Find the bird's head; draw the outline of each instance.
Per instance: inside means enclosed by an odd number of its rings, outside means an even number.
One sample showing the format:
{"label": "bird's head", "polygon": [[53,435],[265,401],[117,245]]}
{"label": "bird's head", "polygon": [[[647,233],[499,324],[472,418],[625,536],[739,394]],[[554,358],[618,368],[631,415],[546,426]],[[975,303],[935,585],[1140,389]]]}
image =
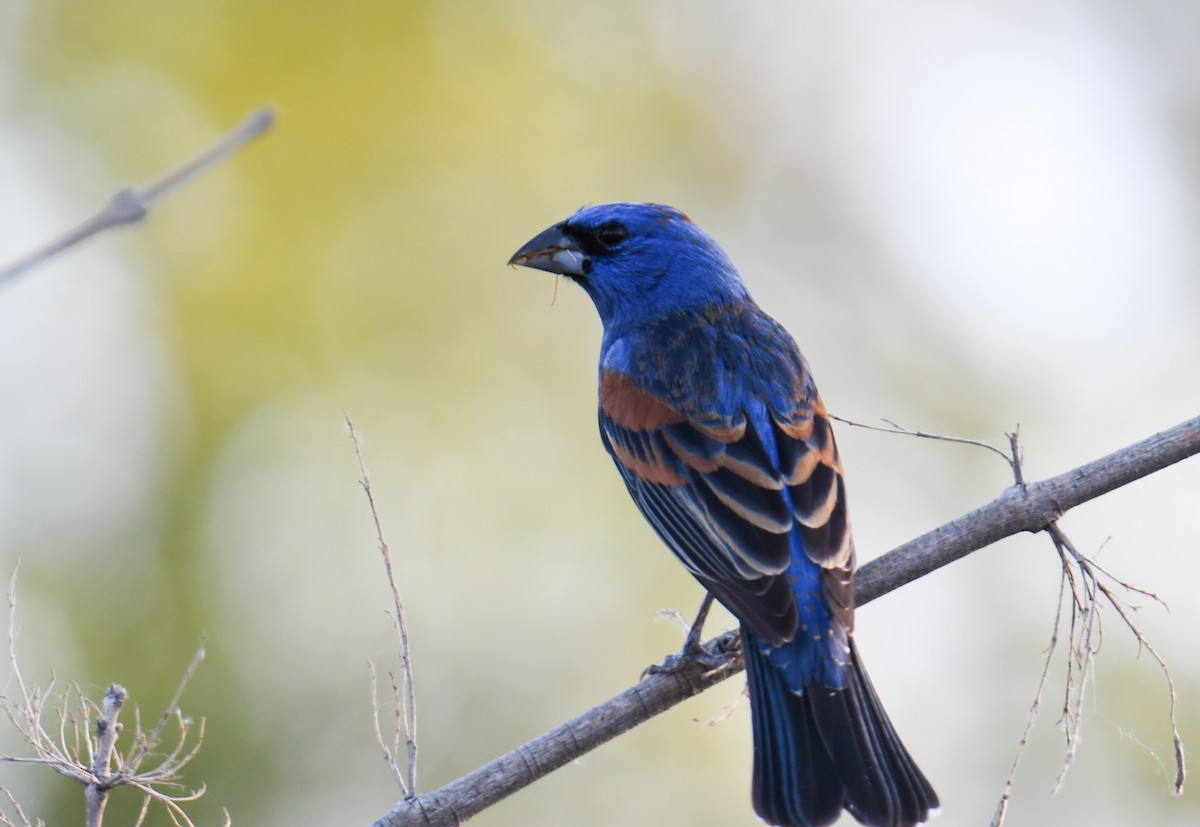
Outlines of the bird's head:
{"label": "bird's head", "polygon": [[745,299],[746,291],[734,267],[718,244],[678,209],[653,203],[615,203],[585,207],[534,237],[512,256],[508,264],[530,267],[566,276],[581,285],[592,299],[606,328],[654,320],[675,312]]}

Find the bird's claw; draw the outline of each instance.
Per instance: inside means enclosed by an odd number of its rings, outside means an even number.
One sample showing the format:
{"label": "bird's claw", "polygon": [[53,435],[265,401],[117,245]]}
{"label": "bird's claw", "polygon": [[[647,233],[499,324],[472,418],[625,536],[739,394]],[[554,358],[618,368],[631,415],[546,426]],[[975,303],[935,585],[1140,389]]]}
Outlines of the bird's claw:
{"label": "bird's claw", "polygon": [[[667,656],[662,664],[652,664],[642,671],[641,679],[651,675],[676,673],[693,663],[701,663],[709,671],[723,665],[727,658],[727,653],[714,647],[711,652],[701,641],[704,624],[713,601],[711,593],[705,596],[695,620],[687,629],[684,645],[678,653]],[[672,612],[673,616],[678,619],[678,612]]]}
{"label": "bird's claw", "polygon": [[677,673],[689,667],[695,663],[701,664],[706,672],[723,666],[728,660],[728,653],[723,651],[711,651],[698,643],[693,646],[686,645],[679,653],[668,655],[661,664],[651,664],[644,669],[641,675],[641,679],[656,675]]}

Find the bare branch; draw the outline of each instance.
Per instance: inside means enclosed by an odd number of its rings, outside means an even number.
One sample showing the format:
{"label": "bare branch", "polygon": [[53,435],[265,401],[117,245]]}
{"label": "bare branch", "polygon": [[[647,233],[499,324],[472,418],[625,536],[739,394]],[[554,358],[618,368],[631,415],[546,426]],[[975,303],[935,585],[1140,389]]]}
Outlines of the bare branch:
{"label": "bare branch", "polygon": [[[856,604],[862,605],[1000,539],[1021,532],[1045,530],[1067,510],[1200,452],[1200,421],[1198,417],[1058,476],[1009,489],[990,503],[902,545],[861,567],[856,578]],[[706,660],[725,659],[711,671],[695,660],[674,673],[654,674],[619,695],[438,790],[404,800],[375,823],[375,827],[440,827],[458,824],[541,777],[675,705],[744,669],[736,630],[705,642]]]}
{"label": "bare branch", "polygon": [[[194,826],[180,806],[203,795],[205,787],[187,791],[181,782],[181,772],[197,754],[203,742],[203,719],[191,747],[185,751],[193,723],[181,714],[178,706],[181,694],[203,656],[203,646],[194,657],[166,711],[150,733],[143,732],[139,711],[134,707],[134,732],[130,749],[123,755],[116,746],[124,725],[117,720],[127,698],[127,691],[117,683],[111,684],[100,707],[88,699],[76,684],[69,683],[59,697],[53,690],[53,678],[45,690],[23,680],[16,654],[16,593],[14,572],[8,596],[10,606],[9,655],[20,693],[19,699],[0,694],[0,706],[32,752],[31,756],[0,755],[1,762],[44,765],[84,786],[88,827],[100,826],[109,793],[117,787],[130,786],[145,795],[140,823],[151,800],[162,805],[175,825]],[[143,759],[160,743],[164,726],[174,716],[178,730],[178,744],[164,756],[158,756],[156,765],[141,771]],[[58,719],[57,735],[50,734],[41,723],[48,703]],[[0,825],[8,817],[0,812]]]}
{"label": "bare branch", "polygon": [[370,664],[373,704],[376,732],[387,764],[399,783],[406,799],[416,795],[417,754],[415,689],[406,617],[396,582],[389,548],[385,539],[369,476],[362,453],[360,439],[348,414],[343,412],[347,429],[352,440],[360,472],[360,483],[366,495],[374,524],[379,548],[382,555],[394,605],[393,621],[398,638],[402,672],[402,690],[392,678],[393,691],[397,701],[396,741],[399,741],[401,725],[404,732],[407,751],[407,774],[405,778],[400,777],[394,749],[389,749],[384,743],[379,728],[377,686],[374,664]]}
{"label": "bare branch", "polygon": [[143,186],[126,188],[118,191],[98,213],[12,264],[0,269],[0,285],[11,281],[93,236],[110,229],[137,224],[145,218],[153,205],[168,194],[199,176],[269,129],[275,119],[274,111],[269,107],[262,107],[253,113],[233,130],[220,138],[205,150],[176,168]]}
{"label": "bare branch", "polygon": [[1200,452],[1200,417],[1196,417],[1113,453],[1052,478],[1009,488],[993,501],[900,546],[861,567],[856,582],[856,601],[862,604],[1008,536],[1023,532],[1039,532],[1070,509],[1194,455]]}
{"label": "bare branch", "polygon": [[653,674],[613,698],[437,790],[399,802],[392,811],[376,822],[375,827],[395,827],[411,825],[434,827],[457,825],[502,799],[619,735],[725,679],[741,672],[744,666],[740,653],[738,632],[732,631],[704,643],[706,659],[723,659],[722,665],[710,670],[697,660],[683,661],[677,671]]}
{"label": "bare branch", "polygon": [[100,827],[111,784],[111,764],[117,738],[121,730],[121,725],[118,720],[119,714],[128,696],[127,690],[118,684],[111,683],[104,697],[102,713],[96,720],[96,744],[94,758],[91,765],[91,780],[86,786],[85,791],[87,827]]}

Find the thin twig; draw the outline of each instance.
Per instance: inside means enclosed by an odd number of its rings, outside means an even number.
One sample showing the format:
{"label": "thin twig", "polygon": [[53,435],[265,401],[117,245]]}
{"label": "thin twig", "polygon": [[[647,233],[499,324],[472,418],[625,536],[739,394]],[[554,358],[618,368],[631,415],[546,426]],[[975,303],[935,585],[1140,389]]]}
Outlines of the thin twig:
{"label": "thin twig", "polygon": [[171,699],[153,729],[142,738],[126,761],[126,769],[129,774],[136,774],[141,762],[149,751],[157,747],[161,740],[162,731],[169,719],[173,716],[179,717],[179,706],[186,688],[194,676],[200,664],[206,656],[205,638],[202,634],[198,648],[185,670]]}
{"label": "thin twig", "polygon": [[1011,467],[1015,467],[1013,458],[988,441],[978,439],[946,435],[911,429],[901,426],[889,419],[881,419],[887,427],[863,423],[829,413],[830,418],[850,426],[885,433],[903,435],[926,439],[981,447],[1000,456]]}
{"label": "thin twig", "polygon": [[137,224],[146,217],[150,208],[159,200],[205,172],[266,131],[275,121],[275,111],[269,107],[261,107],[233,129],[196,156],[141,187],[128,187],[117,192],[99,212],[10,265],[0,269],[0,285],[11,281],[91,237],[110,229]]}
{"label": "thin twig", "polygon": [[143,795],[142,804],[134,824],[133,827],[140,827],[144,823],[149,811],[152,800],[151,796]]}
{"label": "thin twig", "polygon": [[1044,693],[1057,645],[1062,614],[1062,604],[1066,597],[1067,581],[1067,572],[1065,568],[1060,577],[1059,610],[1056,614],[1051,636],[1038,685],[1033,701],[1027,715],[1025,727],[1020,740],[999,802],[991,823],[991,827],[1001,827],[1006,817],[1008,806],[1011,800],[1016,774],[1022,759],[1039,712],[1042,698]]}
{"label": "thin twig", "polygon": [[20,567],[20,560],[14,567],[10,580],[7,595],[9,614],[8,633],[7,638],[9,659],[22,696],[28,707],[29,701],[29,693],[19,668],[16,653],[16,643],[17,625],[16,616],[17,596],[16,589],[17,577]]}
{"label": "thin twig", "polygon": [[[7,788],[0,785],[0,791],[8,801],[15,813],[21,827],[43,827],[43,823],[40,818],[35,823],[31,823],[20,803]],[[11,820],[3,808],[0,808],[0,823],[8,827],[18,827],[18,823]]]}
{"label": "thin twig", "polygon": [[[1053,792],[1059,791],[1077,755],[1083,721],[1083,705],[1088,684],[1094,672],[1095,656],[1102,642],[1103,634],[1097,602],[1097,585],[1094,571],[1055,521],[1047,528],[1062,562],[1064,571],[1072,583],[1078,582],[1079,588],[1072,610],[1071,656],[1068,660],[1068,671],[1061,719],[1067,744],[1062,767],[1055,781]],[[1079,569],[1080,577],[1077,582],[1070,574],[1073,561]]]}
{"label": "thin twig", "polygon": [[[1071,557],[1075,564],[1088,579],[1094,592],[1092,599],[1095,604],[1095,592],[1103,597],[1134,636],[1140,649],[1149,653],[1162,672],[1167,685],[1169,702],[1168,717],[1171,730],[1175,767],[1175,776],[1172,793],[1176,797],[1182,794],[1186,779],[1186,759],[1184,746],[1177,722],[1177,694],[1172,675],[1164,659],[1147,639],[1139,626],[1134,622],[1129,610],[1133,607],[1112,590],[1102,577],[1114,583],[1123,589],[1147,596],[1167,609],[1166,605],[1158,595],[1131,585],[1114,577],[1087,557],[1080,553],[1056,525],[1053,533],[1057,533],[1056,544],[1062,539],[1062,546]],[[1074,715],[1078,716],[1078,706]]]}
{"label": "thin twig", "polygon": [[[396,775],[406,799],[415,796],[418,749],[415,689],[406,617],[403,605],[396,582],[389,548],[385,539],[368,472],[362,452],[360,439],[348,414],[343,412],[349,435],[352,440],[360,472],[360,484],[367,498],[394,605],[393,621],[399,642],[399,652],[403,677],[401,698],[402,716],[398,716],[404,728],[408,763],[405,781],[399,778],[394,755],[389,752],[380,735],[380,744],[385,753],[385,760]],[[372,663],[372,685],[375,693],[374,667]],[[377,697],[374,706],[376,713],[376,725],[378,730]]]}
{"label": "thin twig", "polygon": [[[394,742],[390,748],[385,742],[380,721],[380,709],[378,693],[378,678],[374,661],[368,660],[368,667],[370,675],[371,693],[371,703],[374,729],[378,743],[381,749],[385,763],[402,790],[406,789],[406,781],[398,766],[395,756],[398,752],[398,744]],[[395,693],[396,705],[395,720],[401,720],[399,693]],[[399,741],[399,727],[395,727],[395,742]]]}

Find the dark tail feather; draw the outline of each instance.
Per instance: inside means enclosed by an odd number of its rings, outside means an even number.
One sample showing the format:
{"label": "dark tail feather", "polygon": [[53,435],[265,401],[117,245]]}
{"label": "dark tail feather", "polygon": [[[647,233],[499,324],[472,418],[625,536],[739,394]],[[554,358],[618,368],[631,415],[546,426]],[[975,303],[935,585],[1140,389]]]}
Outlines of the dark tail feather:
{"label": "dark tail feather", "polygon": [[924,822],[938,805],[937,795],[910,757],[883,710],[851,640],[848,687],[836,691],[814,684],[799,695],[792,692],[759,643],[744,633],[744,650],[750,687],[754,745],[753,799],[756,812],[770,824],[792,827],[818,827],[835,822],[843,808],[869,827],[908,827]]}

